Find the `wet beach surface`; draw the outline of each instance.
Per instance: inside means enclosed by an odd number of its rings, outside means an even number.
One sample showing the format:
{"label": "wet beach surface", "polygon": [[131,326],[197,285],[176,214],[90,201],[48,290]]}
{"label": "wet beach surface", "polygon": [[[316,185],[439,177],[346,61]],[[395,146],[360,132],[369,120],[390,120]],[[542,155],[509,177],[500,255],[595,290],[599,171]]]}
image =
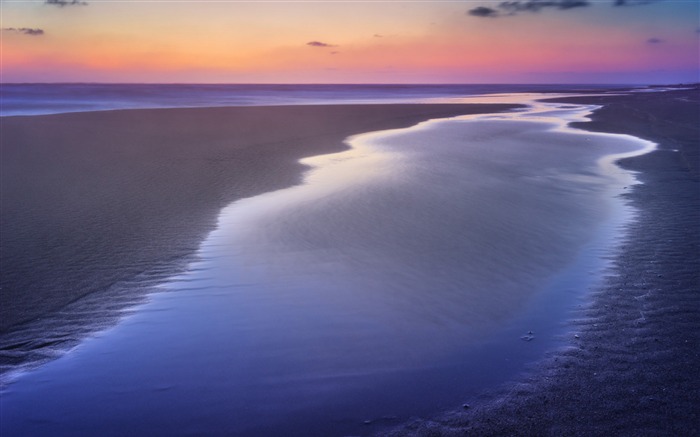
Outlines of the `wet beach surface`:
{"label": "wet beach surface", "polygon": [[576,127],[593,131],[629,133],[658,143],[658,150],[642,156],[621,160],[621,167],[637,172],[642,185],[636,185],[623,197],[638,211],[637,218],[625,228],[625,237],[603,286],[590,297],[572,317],[566,347],[553,351],[544,359],[534,363],[524,376],[500,388],[464,401],[469,406],[428,420],[420,419],[384,434],[406,436],[511,435],[667,435],[693,436],[700,433],[700,298],[700,139],[697,121],[700,117],[699,89],[692,85],[690,90],[623,96],[569,98],[556,101],[606,105],[593,114],[591,123],[575,123]]}
{"label": "wet beach surface", "polygon": [[[527,111],[435,121],[410,128],[354,137],[350,151],[303,160],[312,167],[303,184],[235,202],[220,213],[218,223],[183,274],[157,285],[158,292],[118,325],[84,341],[75,351],[12,382],[3,396],[4,431],[23,430],[36,435],[89,435],[109,427],[113,432],[224,435],[331,435],[364,434],[414,415],[435,412],[509,378],[553,345],[572,300],[597,283],[616,226],[628,220],[627,213],[610,196],[634,180],[600,160],[611,153],[641,152],[646,143],[633,138],[604,134],[593,135],[565,128],[567,121],[581,120],[593,107],[570,105],[536,105]],[[124,288],[153,286],[153,277],[121,284]]]}
{"label": "wet beach surface", "polygon": [[[540,292],[541,299],[523,298],[537,309],[493,335],[494,322],[511,318],[513,300],[506,281],[501,284],[510,304],[491,307],[488,300],[464,313],[449,286],[436,275],[428,284],[442,283],[443,292],[426,300],[425,293],[397,294],[372,284],[406,281],[395,292],[421,281],[393,274],[391,250],[368,263],[352,226],[335,226],[333,233],[326,233],[310,219],[325,210],[322,221],[363,214],[365,194],[332,207],[336,192],[322,193],[302,208],[262,196],[244,200],[257,202],[230,216],[237,232],[221,234],[192,258],[180,258],[180,268],[189,272],[161,286],[179,266],[171,258],[146,273],[134,272],[111,288],[110,295],[124,297],[106,301],[97,293],[76,302],[76,310],[62,312],[55,332],[61,333],[67,319],[73,319],[83,334],[50,336],[50,323],[34,325],[34,341],[15,341],[11,329],[3,358],[26,360],[28,351],[38,350],[43,360],[101,327],[113,325],[129,307],[139,310],[57,362],[28,375],[30,383],[2,394],[32,418],[34,433],[90,433],[103,427],[105,404],[122,405],[109,415],[124,429],[139,433],[145,422],[166,432],[194,433],[236,428],[245,435],[293,429],[303,434],[368,434],[409,419],[412,400],[422,396],[438,411],[469,403],[469,408],[427,421],[421,420],[393,431],[398,435],[461,435],[465,430],[480,434],[580,435],[651,432],[693,436],[697,395],[697,331],[698,209],[697,127],[697,93],[677,91],[655,96],[587,97],[561,103],[610,104],[594,114],[594,122],[574,123],[577,128],[634,134],[660,143],[659,151],[623,161],[626,169],[638,170],[644,185],[633,185],[624,195],[639,218],[629,222],[622,209],[625,233],[612,224],[598,235],[603,239],[625,237],[613,253],[596,250],[581,263],[566,253],[553,257],[576,266]],[[406,184],[405,174],[421,174],[420,181],[428,182],[439,175],[401,160],[389,144],[381,151],[400,172],[386,172],[381,158],[359,161],[365,172],[342,171],[344,158],[333,155],[303,161],[310,166],[339,163],[333,172],[336,178],[348,177],[397,213],[411,203],[385,189]],[[217,396],[210,390],[238,369],[267,380],[266,385],[288,387],[272,396],[226,382]],[[584,298],[569,327],[558,322],[538,326],[550,310],[564,315],[576,298]],[[349,355],[335,342],[343,328],[354,334],[367,353]],[[510,354],[469,339],[484,333],[514,341]],[[347,382],[363,379],[374,400],[357,394],[329,403],[334,394],[349,393]],[[377,233],[378,242],[394,233],[413,237],[417,233],[400,220]],[[565,177],[555,172],[546,174],[570,187],[590,180],[591,172]],[[341,281],[347,289],[335,285],[333,274],[350,275],[359,264],[375,273]],[[337,260],[332,250],[318,250],[320,243],[336,240],[359,243],[345,247]],[[445,267],[453,279],[463,264],[450,255],[428,270]],[[195,399],[200,405],[184,425],[170,419]],[[36,407],[30,391],[40,392],[44,406],[73,404],[82,408],[53,411]],[[318,317],[317,307],[305,307],[304,296],[323,297],[329,318]],[[601,267],[607,274],[592,296],[581,295],[580,284],[599,281]],[[417,238],[406,255],[443,243]],[[420,152],[430,141],[417,141],[414,148],[404,138],[399,145],[404,153]],[[258,351],[242,361],[224,351],[239,348]],[[294,330],[305,330],[312,342],[305,345],[292,342]],[[396,266],[411,264],[420,269],[422,257],[397,257]],[[239,300],[253,284],[268,283],[254,294],[256,299]],[[423,204],[451,204],[455,201],[429,194]],[[444,353],[458,344],[466,345],[463,358]],[[154,295],[146,305],[138,305],[153,288],[172,292]],[[268,217],[275,217],[266,205],[282,210],[283,226]],[[590,205],[591,194],[577,189],[578,203]],[[574,289],[562,303],[551,290]],[[529,376],[518,378],[524,362],[533,362]],[[204,339],[213,352],[199,355],[186,352],[200,350]],[[231,292],[215,289],[248,278]],[[247,248],[231,262],[230,246]],[[95,374],[101,386],[81,391]],[[495,394],[488,389],[503,380],[508,375],[502,391]],[[575,240],[586,234],[575,231],[558,236]],[[227,325],[231,335],[207,336]],[[288,361],[293,356],[322,357],[311,361]],[[426,217],[443,226],[450,216]],[[160,331],[170,334],[150,338],[140,333]],[[593,218],[610,207],[601,205],[592,209]],[[92,360],[88,374],[74,371]],[[391,349],[400,338],[410,348]],[[125,366],[123,375],[109,370],[113,365]],[[247,326],[260,328],[255,335],[244,334]],[[445,362],[437,372],[425,363]],[[84,321],[97,315],[98,323],[86,327]],[[558,348],[541,361],[536,361],[552,346]],[[122,402],[138,394],[139,403]],[[383,189],[370,188],[378,177]],[[473,328],[490,319],[481,332]],[[254,421],[272,422],[265,429]],[[329,417],[335,418],[331,425],[320,424]],[[483,120],[483,128],[499,119]],[[227,363],[216,371],[216,360]],[[473,384],[477,374],[484,384]],[[268,280],[275,277],[283,289]],[[585,213],[575,219],[586,223]],[[274,326],[294,327],[289,332]],[[245,412],[239,419],[231,411]],[[455,218],[466,214],[455,209]]]}
{"label": "wet beach surface", "polygon": [[207,233],[214,228],[219,211],[232,201],[300,183],[305,167],[297,161],[305,157],[347,149],[343,142],[350,135],[373,130],[409,126],[429,118],[509,109],[514,105],[360,105],[327,107],[315,106],[110,111],[30,117],[0,117],[2,125],[2,222],[0,318],[2,371],[27,363],[44,361],[75,345],[83,336],[116,323],[124,311],[142,301],[149,287],[185,267]]}

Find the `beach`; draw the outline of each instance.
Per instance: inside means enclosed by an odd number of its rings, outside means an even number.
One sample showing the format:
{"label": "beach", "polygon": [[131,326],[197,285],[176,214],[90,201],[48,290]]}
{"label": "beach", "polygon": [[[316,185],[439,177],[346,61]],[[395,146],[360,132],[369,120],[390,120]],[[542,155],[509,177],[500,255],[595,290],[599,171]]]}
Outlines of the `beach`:
{"label": "beach", "polygon": [[[114,349],[146,354],[141,362],[114,356],[114,367],[154,363],[150,371],[164,379],[144,381],[144,412],[150,399],[186,402],[172,393],[203,393],[201,423],[171,424],[177,432],[235,431],[234,435],[273,435],[290,426],[289,435],[326,435],[329,428],[347,433],[398,435],[696,435],[698,431],[700,351],[700,178],[697,89],[557,98],[538,121],[518,122],[496,112],[522,108],[514,104],[406,104],[131,110],[2,118],[2,321],[0,341],[3,371],[39,366],[82,344],[74,362],[98,363]],[[497,352],[490,360],[534,357],[524,374],[514,359],[507,382],[467,389],[461,403],[446,405],[447,413],[408,420],[411,400],[432,389],[455,392],[473,383],[474,376],[459,377],[459,363],[469,363],[462,372],[483,372],[485,381],[499,371],[475,362],[474,337],[495,333],[502,324],[514,355]],[[656,151],[620,161],[642,184],[629,184],[619,196],[632,212],[632,220],[603,201],[606,176],[589,164],[609,146],[628,153],[638,147],[636,137],[659,144]],[[247,403],[240,399],[223,401],[205,384],[219,384],[227,391],[227,375],[217,361],[283,387],[270,397]],[[354,380],[364,385],[377,383],[372,405],[392,404],[387,399],[406,396],[391,414],[366,412],[362,391],[350,404],[325,405],[309,416],[300,387],[318,400],[348,393]],[[58,382],[52,375],[71,375],[71,360],[55,361],[37,379],[48,382],[46,405],[59,405],[68,388],[87,384],[77,375]],[[531,332],[510,321],[540,300],[555,296],[559,286],[566,297],[547,323]],[[633,136],[595,136],[589,150],[558,150],[556,144],[582,148],[588,139],[546,119],[582,111],[578,105],[601,105],[587,120],[570,123],[576,129]],[[271,425],[234,428],[217,413],[228,401],[234,411],[251,410]],[[80,431],[39,413],[28,415],[32,431],[57,435]],[[100,428],[100,406],[82,404],[84,392],[67,396],[96,423],[81,423],[85,434]],[[31,376],[26,387],[6,392],[12,419],[31,399]],[[347,357],[333,326],[342,324],[367,351]],[[123,402],[114,402],[127,418],[116,424],[157,426],[163,418],[127,415]],[[183,345],[182,353],[209,350],[182,360],[193,369],[178,374],[178,349],[160,345],[165,339]],[[107,399],[121,394],[120,376],[104,366]],[[446,149],[439,160],[430,151],[434,141],[470,145],[474,150]],[[490,173],[498,190],[472,195]],[[164,282],[172,285],[149,305],[149,295]],[[260,361],[224,352],[238,345]],[[309,427],[318,418],[351,422]],[[366,253],[361,241],[367,233],[377,247]],[[602,222],[623,225],[610,232],[598,229]],[[294,333],[307,333],[308,343],[294,343]],[[500,295],[480,301],[476,289]],[[478,117],[428,123],[424,121],[471,115]],[[302,395],[298,413],[286,403]],[[222,284],[234,298],[211,292]],[[328,178],[306,170],[330,168]],[[182,381],[182,375],[200,374],[202,380]],[[548,207],[557,212],[550,217],[536,215]],[[222,256],[232,248],[241,248],[233,258]],[[475,234],[460,244],[463,229]],[[446,176],[468,173],[463,182]],[[423,234],[425,227],[450,231]],[[462,341],[465,357],[454,359]],[[162,367],[149,353],[174,366]],[[540,313],[525,323],[549,319]],[[575,253],[592,252],[580,263]],[[555,328],[562,316],[567,321],[564,329]],[[354,155],[342,155],[352,142]],[[356,408],[344,419],[342,408]],[[299,353],[301,362],[284,359]],[[356,158],[358,167],[342,167]]]}
{"label": "beach", "polygon": [[[77,344],[81,337],[117,322],[122,312],[143,300],[146,285],[163,280],[185,266],[205,235],[214,228],[219,210],[233,201],[301,183],[305,166],[298,162],[300,158],[346,150],[345,139],[351,135],[383,129],[406,127],[431,118],[506,110],[516,105],[379,105],[307,106],[107,111],[39,116],[2,117],[2,289],[1,300],[2,364],[6,370],[24,362],[44,361]],[[117,284],[138,277],[142,285],[125,289]]]}
{"label": "beach", "polygon": [[619,166],[637,172],[642,185],[634,185],[624,197],[638,212],[636,219],[623,230],[624,238],[603,286],[593,292],[572,315],[565,347],[551,352],[543,359],[531,365],[522,377],[480,397],[465,400],[465,406],[439,417],[418,420],[385,435],[408,436],[504,435],[664,435],[692,436],[700,434],[700,379],[700,292],[700,151],[698,87],[687,90],[615,96],[580,97],[556,100],[561,102],[598,104],[604,106],[593,114],[591,122],[575,123],[576,127],[592,131],[626,133],[656,142],[659,148],[652,153],[620,161]]}

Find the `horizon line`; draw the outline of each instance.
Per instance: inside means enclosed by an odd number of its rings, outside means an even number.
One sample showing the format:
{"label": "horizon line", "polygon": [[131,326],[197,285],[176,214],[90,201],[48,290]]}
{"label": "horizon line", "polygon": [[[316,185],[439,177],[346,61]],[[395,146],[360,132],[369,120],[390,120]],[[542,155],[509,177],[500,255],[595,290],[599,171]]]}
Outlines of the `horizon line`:
{"label": "horizon line", "polygon": [[601,86],[668,86],[691,85],[699,85],[700,82],[651,83],[647,82],[612,82],[608,83],[564,82],[539,83],[525,82],[456,82],[452,83],[432,82],[393,83],[385,82],[372,82],[304,83],[282,82],[116,82],[84,81],[63,81],[59,82],[0,82],[0,86],[7,85],[210,85],[214,86],[221,85],[270,86],[381,86],[453,86],[476,85],[517,85],[540,86],[572,85]]}

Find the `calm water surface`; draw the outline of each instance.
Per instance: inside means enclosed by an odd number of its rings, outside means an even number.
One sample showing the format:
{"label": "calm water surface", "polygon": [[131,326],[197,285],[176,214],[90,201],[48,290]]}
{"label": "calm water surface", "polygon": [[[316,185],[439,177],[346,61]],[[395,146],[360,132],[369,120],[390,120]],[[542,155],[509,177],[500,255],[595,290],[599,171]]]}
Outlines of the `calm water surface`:
{"label": "calm water surface", "polygon": [[[593,107],[532,103],[530,110],[503,114],[470,116],[426,122],[412,128],[363,134],[349,140],[353,150],[304,160],[310,167],[305,184],[233,203],[221,212],[218,229],[210,234],[187,272],[162,285],[147,303],[116,326],[89,339],[72,352],[32,372],[18,376],[2,395],[2,435],[237,435],[322,436],[363,435],[414,416],[427,415],[458,406],[482,391],[510,379],[564,335],[567,314],[600,278],[621,225],[633,214],[615,197],[635,179],[612,164],[615,158],[653,148],[651,144],[629,136],[587,133],[564,127],[567,121],[582,120]],[[531,96],[510,95],[506,101],[531,101]]]}
{"label": "calm water surface", "polygon": [[436,98],[453,99],[468,96],[501,93],[568,91],[572,92],[618,88],[622,85],[604,85],[480,84],[442,85],[349,85],[239,84],[89,84],[72,83],[64,84],[4,84],[0,85],[0,116],[29,115],[125,109],[276,105],[369,103],[405,103],[428,102]]}

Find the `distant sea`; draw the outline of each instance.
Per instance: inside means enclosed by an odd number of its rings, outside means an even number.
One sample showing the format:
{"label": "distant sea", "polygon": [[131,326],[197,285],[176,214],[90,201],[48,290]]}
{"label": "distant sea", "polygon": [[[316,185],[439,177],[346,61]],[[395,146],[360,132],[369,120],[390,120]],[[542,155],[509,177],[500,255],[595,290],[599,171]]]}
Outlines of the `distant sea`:
{"label": "distant sea", "polygon": [[585,84],[565,85],[517,84],[421,85],[338,85],[202,84],[0,84],[0,116],[53,114],[59,113],[125,109],[280,105],[315,104],[382,103],[417,103],[470,96],[503,93],[548,92],[560,91],[569,92],[618,88],[625,85],[589,85]]}

